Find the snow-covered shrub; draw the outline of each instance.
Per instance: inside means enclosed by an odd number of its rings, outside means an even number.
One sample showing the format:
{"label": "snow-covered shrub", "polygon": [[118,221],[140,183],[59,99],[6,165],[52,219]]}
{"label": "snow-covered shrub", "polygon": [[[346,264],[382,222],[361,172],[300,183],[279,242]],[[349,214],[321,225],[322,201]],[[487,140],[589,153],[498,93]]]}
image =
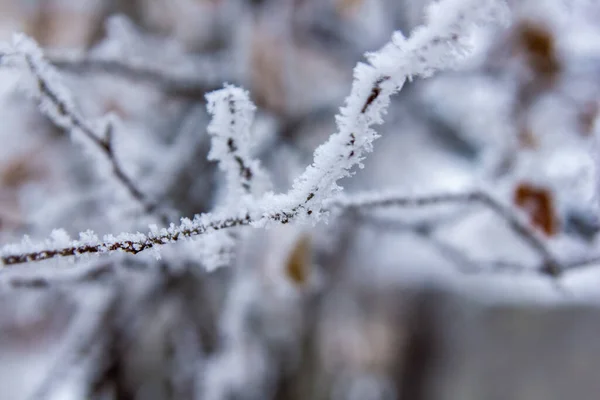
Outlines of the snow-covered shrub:
{"label": "snow-covered shrub", "polygon": [[[131,11],[107,19],[104,37],[91,42],[85,51],[43,48],[44,37],[15,34],[1,49],[2,118],[0,160],[0,259],[4,268],[0,284],[12,291],[43,288],[27,310],[64,291],[67,312],[55,318],[69,321],[67,332],[53,327],[57,340],[44,364],[51,366],[22,386],[37,398],[90,397],[141,398],[286,398],[288,378],[310,369],[304,363],[315,362],[322,376],[307,375],[312,389],[325,387],[331,398],[394,398],[394,384],[387,375],[393,363],[385,353],[397,344],[388,314],[367,315],[358,298],[410,280],[434,277],[446,282],[462,282],[466,272],[488,273],[491,278],[525,273],[568,287],[574,271],[598,265],[597,149],[600,63],[598,8],[593,2],[551,0],[542,7],[536,0],[438,0],[423,9],[421,2],[384,0],[236,1],[149,0],[138,14]],[[184,18],[202,13],[202,28]]]}

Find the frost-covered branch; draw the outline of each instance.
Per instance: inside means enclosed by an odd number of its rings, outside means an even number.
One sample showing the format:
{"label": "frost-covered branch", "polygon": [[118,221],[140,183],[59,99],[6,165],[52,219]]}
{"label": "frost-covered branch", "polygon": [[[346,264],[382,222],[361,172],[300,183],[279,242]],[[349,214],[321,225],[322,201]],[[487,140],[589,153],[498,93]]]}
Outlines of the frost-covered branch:
{"label": "frost-covered branch", "polygon": [[218,231],[224,229],[248,225],[253,221],[248,214],[240,214],[236,216],[226,216],[211,214],[204,214],[196,217],[192,220],[183,217],[181,224],[177,226],[173,224],[168,228],[159,229],[155,228],[147,233],[124,233],[117,236],[111,235],[105,235],[101,240],[92,232],[81,233],[79,240],[71,240],[65,232],[61,230],[54,231],[50,238],[43,243],[34,244],[27,237],[21,244],[4,246],[0,252],[3,265],[9,265],[35,261],[39,261],[59,257],[79,256],[89,254],[99,254],[119,251],[134,254],[169,243],[173,243],[191,237]]}
{"label": "frost-covered branch", "polygon": [[330,207],[345,209],[360,209],[371,210],[384,207],[418,207],[453,204],[469,204],[478,203],[491,210],[505,222],[511,230],[525,242],[542,260],[542,264],[539,268],[541,273],[551,276],[559,276],[565,268],[550,251],[545,243],[527,222],[511,208],[504,205],[490,194],[485,191],[473,191],[462,193],[448,193],[429,195],[407,195],[395,193],[389,194],[361,195],[350,198],[342,197],[329,201]]}
{"label": "frost-covered branch", "polygon": [[118,250],[136,254],[141,251],[186,238],[228,228],[250,225],[261,227],[276,223],[286,224],[294,220],[298,221],[307,220],[314,222],[327,213],[325,202],[333,197],[342,189],[336,184],[340,179],[352,175],[351,169],[357,165],[361,166],[366,153],[371,151],[373,142],[378,136],[372,126],[382,123],[391,95],[399,91],[406,80],[414,76],[428,76],[439,70],[453,67],[469,48],[465,38],[474,24],[503,20],[507,7],[501,0],[447,0],[431,6],[427,24],[415,30],[410,38],[406,39],[398,33],[394,35],[393,40],[379,51],[368,55],[369,64],[360,63],[354,70],[354,82],[351,92],[337,117],[338,131],[331,136],[328,141],[316,149],[313,162],[295,182],[289,192],[284,194],[267,193],[245,210],[221,214],[217,213],[200,215],[191,220],[184,218],[179,226],[171,225],[168,229],[154,230],[147,234],[122,234],[118,236],[107,236],[100,240],[93,234],[87,233],[80,240],[58,242],[51,240],[40,245],[25,244],[4,247],[0,252],[4,264],[13,264],[67,256],[95,253],[106,253]]}
{"label": "frost-covered branch", "polygon": [[115,179],[130,194],[133,199],[139,203],[146,212],[150,213],[156,210],[157,205],[149,199],[137,186],[133,179],[126,174],[115,154],[112,138],[113,132],[113,122],[108,120],[101,124],[94,124],[84,118],[77,110],[68,91],[60,82],[60,78],[54,68],[45,61],[41,50],[33,40],[23,35],[14,35],[12,52],[4,55],[21,57],[35,80],[36,86],[33,94],[38,101],[40,110],[57,126],[70,132],[74,139],[90,143],[101,153],[110,164]]}
{"label": "frost-covered branch", "polygon": [[[42,260],[57,257],[111,252],[118,250],[133,254],[168,243],[175,242],[181,239],[212,232],[259,223],[260,219],[252,218],[249,210],[245,215],[241,214],[233,218],[220,218],[210,214],[199,215],[193,220],[183,219],[181,225],[160,230],[156,229],[147,234],[123,234],[116,237],[108,235],[101,240],[91,232],[83,235],[79,240],[71,241],[63,231],[55,231],[51,239],[39,246],[39,250],[25,252],[34,245],[28,239],[22,245],[4,246],[2,253],[2,261],[6,265]],[[479,203],[493,211],[507,223],[509,227],[531,247],[544,260],[540,272],[557,277],[563,269],[559,262],[551,253],[544,242],[523,219],[510,208],[505,206],[485,191],[475,191],[462,193],[449,193],[429,195],[379,194],[369,194],[350,197],[341,196],[326,202],[321,212],[358,209],[369,210],[387,207],[422,207],[453,204],[468,204]]]}
{"label": "frost-covered branch", "polygon": [[[224,194],[218,202],[214,211],[225,212],[230,209],[251,207],[255,201],[270,185],[267,175],[262,169],[258,160],[251,157],[251,150],[256,141],[252,136],[251,127],[256,107],[251,101],[248,92],[228,84],[222,89],[206,95],[208,112],[212,115],[212,119],[206,130],[212,138],[208,159],[219,162],[219,168],[224,172],[226,181]],[[210,270],[223,265],[228,265],[232,262],[236,245],[239,241],[238,230],[229,230],[212,233],[209,237],[203,238],[201,245],[194,251],[199,254],[206,268]]]}
{"label": "frost-covered branch", "polygon": [[368,55],[369,64],[359,63],[354,71],[354,81],[351,93],[336,119],[339,130],[331,136],[328,141],[316,149],[313,162],[300,177],[296,179],[290,192],[272,199],[270,206],[265,209],[270,219],[286,223],[293,219],[301,219],[309,216],[318,217],[322,203],[340,191],[337,181],[352,174],[351,169],[357,165],[361,168],[364,154],[372,151],[372,143],[379,137],[372,126],[383,123],[383,118],[392,95],[400,90],[406,80],[416,76],[428,77],[438,70],[452,68],[469,49],[467,39],[469,31],[475,24],[505,20],[507,9],[504,1],[490,0],[477,1],[471,0],[449,0],[444,2],[435,3],[430,7],[427,24],[415,30],[407,40],[399,33],[395,34],[391,41],[379,51]]}
{"label": "frost-covered branch", "polygon": [[227,186],[226,207],[241,202],[246,202],[250,200],[248,196],[255,197],[269,185],[266,174],[262,169],[259,161],[251,157],[252,142],[251,129],[254,115],[255,107],[246,91],[227,84],[224,89],[207,94],[207,108],[213,117],[206,131],[212,136],[211,149],[208,155],[209,160],[218,161],[220,168],[226,175]]}

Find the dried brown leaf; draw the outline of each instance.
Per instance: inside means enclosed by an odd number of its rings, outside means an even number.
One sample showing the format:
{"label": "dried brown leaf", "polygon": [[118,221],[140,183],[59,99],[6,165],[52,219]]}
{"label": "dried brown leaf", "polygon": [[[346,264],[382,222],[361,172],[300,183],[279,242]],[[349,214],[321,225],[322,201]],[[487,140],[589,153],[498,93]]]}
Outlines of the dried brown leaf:
{"label": "dried brown leaf", "polygon": [[298,285],[302,285],[306,284],[309,278],[311,270],[311,246],[310,237],[307,235],[303,235],[295,244],[287,260],[286,267],[286,274],[292,282]]}
{"label": "dried brown leaf", "polygon": [[35,157],[31,158],[31,154],[26,154],[11,159],[5,163],[0,168],[0,186],[6,188],[15,189],[31,181],[41,180],[44,174],[39,167],[35,166],[32,160],[35,160]]}
{"label": "dried brown leaf", "polygon": [[557,54],[554,35],[549,28],[543,25],[529,21],[525,21],[520,24],[517,29],[517,43],[518,47],[524,55],[529,66],[538,78],[550,81],[554,81],[560,72],[561,68],[560,62]]}
{"label": "dried brown leaf", "polygon": [[523,210],[528,214],[530,223],[532,226],[541,231],[548,236],[554,236],[558,231],[558,219],[556,215],[553,197],[551,191],[545,188],[537,187],[528,183],[521,183],[515,188],[514,195],[514,201],[515,205]]}

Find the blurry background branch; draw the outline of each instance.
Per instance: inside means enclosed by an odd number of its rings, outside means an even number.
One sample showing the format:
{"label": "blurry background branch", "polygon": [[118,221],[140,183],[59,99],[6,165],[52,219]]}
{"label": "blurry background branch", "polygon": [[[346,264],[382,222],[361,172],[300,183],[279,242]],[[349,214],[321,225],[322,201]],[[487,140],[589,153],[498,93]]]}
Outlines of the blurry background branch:
{"label": "blurry background branch", "polygon": [[[181,76],[183,74],[166,71],[160,68],[154,68],[146,63],[135,63],[114,59],[102,59],[83,55],[77,56],[58,53],[50,56],[48,61],[57,68],[66,72],[83,75],[94,74],[102,74],[148,85],[155,87],[166,95],[180,97],[198,101],[202,101],[207,92],[218,89],[225,82],[235,83],[239,81],[233,71],[232,64],[236,61],[224,54],[211,55],[212,59],[202,60],[194,74],[189,76]],[[218,71],[217,77],[213,75]]]}

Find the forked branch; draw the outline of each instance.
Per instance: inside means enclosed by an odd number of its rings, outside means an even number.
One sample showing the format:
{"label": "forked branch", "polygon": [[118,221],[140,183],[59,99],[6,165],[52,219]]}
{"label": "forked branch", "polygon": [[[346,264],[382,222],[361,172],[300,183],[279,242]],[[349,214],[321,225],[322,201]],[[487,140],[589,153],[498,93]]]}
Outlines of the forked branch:
{"label": "forked branch", "polygon": [[[428,76],[439,70],[452,68],[470,47],[465,39],[473,25],[502,20],[506,11],[506,6],[502,0],[447,0],[431,5],[428,23],[414,31],[410,38],[406,39],[400,34],[394,35],[392,41],[377,52],[368,55],[369,64],[360,63],[354,70],[354,80],[351,92],[337,117],[338,130],[323,144],[315,150],[314,161],[294,183],[291,189],[285,194],[267,193],[256,199],[243,210],[198,215],[192,219],[183,219],[179,225],[171,225],[168,229],[154,230],[148,233],[109,235],[100,240],[92,233],[87,233],[79,240],[56,241],[52,240],[36,245],[27,242],[21,245],[4,247],[0,252],[2,262],[7,265],[75,255],[123,251],[135,254],[147,249],[156,248],[164,244],[224,229],[248,225],[262,227],[272,224],[286,224],[292,221],[310,221],[314,223],[329,212],[325,203],[334,197],[342,189],[336,184],[340,179],[352,175],[352,169],[357,165],[361,165],[366,153],[372,151],[372,143],[379,137],[372,126],[381,124],[392,95],[400,90],[406,80],[414,76]],[[97,144],[103,143],[99,138]]]}
{"label": "forked branch", "polygon": [[111,120],[106,120],[101,130],[92,124],[79,113],[74,105],[68,92],[59,82],[59,77],[55,70],[44,60],[42,52],[33,40],[23,35],[16,35],[13,41],[14,52],[3,55],[5,56],[22,57],[27,67],[35,80],[37,90],[34,94],[38,101],[40,110],[57,126],[70,132],[74,135],[80,133],[85,141],[92,144],[108,161],[115,179],[143,209],[147,213],[156,212],[157,204],[149,199],[137,186],[133,179],[127,175],[116,156],[113,146],[113,125]]}

